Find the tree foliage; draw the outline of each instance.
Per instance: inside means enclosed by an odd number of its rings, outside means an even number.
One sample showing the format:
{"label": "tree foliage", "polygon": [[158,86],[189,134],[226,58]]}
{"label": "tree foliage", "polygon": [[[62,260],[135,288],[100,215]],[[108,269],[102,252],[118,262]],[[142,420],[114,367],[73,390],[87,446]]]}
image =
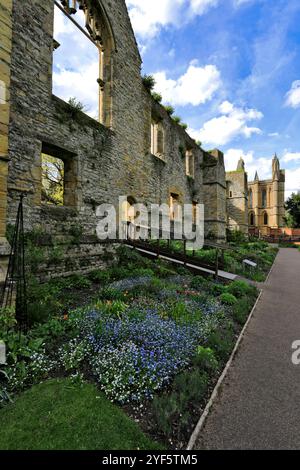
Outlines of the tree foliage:
{"label": "tree foliage", "polygon": [[53,157],[42,153],[42,202],[47,204],[62,205],[64,201],[64,165],[63,161],[58,158]]}
{"label": "tree foliage", "polygon": [[300,228],[300,192],[296,193],[298,194],[294,193],[290,196],[286,202],[285,207],[287,214],[285,218],[285,220],[288,226],[292,228]]}

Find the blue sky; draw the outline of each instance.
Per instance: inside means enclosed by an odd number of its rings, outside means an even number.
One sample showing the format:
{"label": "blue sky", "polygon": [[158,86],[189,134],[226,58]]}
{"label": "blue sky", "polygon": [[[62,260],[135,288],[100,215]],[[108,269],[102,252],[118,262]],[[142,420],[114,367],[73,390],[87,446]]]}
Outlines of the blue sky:
{"label": "blue sky", "polygon": [[[269,177],[272,157],[276,151],[281,161],[281,166],[287,170],[287,195],[300,189],[300,0],[126,0],[143,60],[143,73],[152,74],[156,77],[156,90],[162,93],[164,103],[174,105],[176,112],[189,127],[189,132],[196,140],[201,140],[205,149],[217,147],[224,152],[227,169],[234,169],[239,157],[244,156],[250,180],[257,169],[261,178]],[[97,71],[97,58],[95,49],[63,19],[56,15],[55,34],[59,41],[71,36],[86,54],[84,62],[78,60],[78,67],[74,67],[74,58],[68,49],[60,48],[56,53],[54,76],[54,92],[65,98],[76,95],[88,105],[90,114],[96,114],[96,106],[93,102],[96,86],[92,80],[88,95],[83,92],[82,81],[87,82]],[[72,84],[73,95],[66,84]]]}

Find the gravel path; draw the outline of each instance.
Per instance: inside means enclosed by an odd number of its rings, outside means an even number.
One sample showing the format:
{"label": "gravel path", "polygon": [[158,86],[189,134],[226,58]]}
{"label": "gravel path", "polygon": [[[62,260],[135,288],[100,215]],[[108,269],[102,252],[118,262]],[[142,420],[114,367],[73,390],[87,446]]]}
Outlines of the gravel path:
{"label": "gravel path", "polygon": [[293,352],[291,345],[296,340],[300,340],[300,252],[294,249],[281,249],[277,257],[269,279],[263,287],[263,292],[236,357],[223,384],[222,389],[202,430],[195,445],[195,449],[300,449],[300,367],[292,364],[291,357]]}

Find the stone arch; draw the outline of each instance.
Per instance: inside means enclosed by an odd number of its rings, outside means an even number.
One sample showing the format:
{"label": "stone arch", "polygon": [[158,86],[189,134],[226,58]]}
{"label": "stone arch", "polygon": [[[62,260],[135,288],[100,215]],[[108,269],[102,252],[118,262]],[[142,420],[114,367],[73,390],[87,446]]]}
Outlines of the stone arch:
{"label": "stone arch", "polygon": [[253,227],[254,225],[255,227],[255,214],[254,212],[250,212],[249,217],[249,225]]}
{"label": "stone arch", "polygon": [[252,188],[250,188],[249,193],[249,207],[252,208],[253,208],[253,192]]}
{"label": "stone arch", "polygon": [[265,211],[263,214],[263,222],[265,226],[267,226],[269,221],[269,217],[267,212]]}
{"label": "stone arch", "polygon": [[267,207],[267,193],[266,189],[263,189],[262,192],[262,207],[265,208]]}

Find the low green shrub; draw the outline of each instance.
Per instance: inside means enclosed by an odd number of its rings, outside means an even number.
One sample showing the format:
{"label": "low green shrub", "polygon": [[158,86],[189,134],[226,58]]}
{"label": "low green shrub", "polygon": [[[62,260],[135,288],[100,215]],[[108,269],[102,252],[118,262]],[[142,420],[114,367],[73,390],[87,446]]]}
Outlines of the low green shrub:
{"label": "low green shrub", "polygon": [[251,304],[249,304],[249,299],[245,297],[239,300],[235,305],[234,303],[232,310],[232,314],[234,321],[241,325],[244,325],[246,321],[250,311]]}
{"label": "low green shrub", "polygon": [[111,274],[109,270],[102,270],[98,269],[89,273],[88,278],[94,283],[105,284],[109,282],[111,278]]}
{"label": "low green shrub", "polygon": [[99,301],[95,304],[95,308],[100,311],[105,316],[115,318],[122,319],[123,315],[127,308],[127,304],[126,304],[121,300],[113,300],[115,301],[110,301],[102,302],[104,301]]}
{"label": "low green shrub", "polygon": [[227,286],[220,284],[212,283],[209,287],[209,292],[213,295],[219,295],[224,294],[227,290]]}
{"label": "low green shrub", "polygon": [[203,369],[209,372],[213,372],[217,370],[219,366],[219,364],[214,352],[211,348],[206,348],[202,346],[199,346],[193,359],[193,364],[198,367],[198,368]]}
{"label": "low green shrub", "polygon": [[228,328],[221,330],[223,331],[217,330],[212,332],[208,339],[207,343],[207,347],[208,347],[215,351],[218,360],[222,361],[226,361],[231,353],[234,346],[234,334],[232,328]]}
{"label": "low green shrub", "polygon": [[197,275],[192,278],[191,285],[192,288],[198,290],[203,290],[203,288],[207,286],[207,279],[206,279],[202,276]]}
{"label": "low green shrub", "polygon": [[100,291],[99,296],[98,295],[99,300],[105,300],[114,301],[119,300],[123,301],[125,299],[125,295],[124,292],[114,288],[106,287]]}
{"label": "low green shrub", "polygon": [[227,288],[227,292],[228,292],[238,298],[242,296],[251,294],[253,291],[253,287],[251,286],[246,282],[241,280],[236,280],[238,281],[233,281]]}
{"label": "low green shrub", "polygon": [[172,392],[168,395],[156,396],[153,401],[152,406],[153,416],[159,431],[169,438],[174,434],[174,430],[176,429],[177,436],[183,434],[191,418],[191,408],[202,402],[207,392],[209,380],[209,376],[206,372],[195,370],[189,370],[181,373],[175,377],[172,388]]}
{"label": "low green shrub", "polygon": [[229,293],[230,292],[224,292],[220,297],[221,302],[227,305],[229,305],[231,306],[237,303],[237,299],[234,295]]}
{"label": "low green shrub", "polygon": [[2,339],[2,332],[6,331],[12,328],[16,325],[15,314],[14,308],[8,307],[4,308],[0,308],[0,339]]}

